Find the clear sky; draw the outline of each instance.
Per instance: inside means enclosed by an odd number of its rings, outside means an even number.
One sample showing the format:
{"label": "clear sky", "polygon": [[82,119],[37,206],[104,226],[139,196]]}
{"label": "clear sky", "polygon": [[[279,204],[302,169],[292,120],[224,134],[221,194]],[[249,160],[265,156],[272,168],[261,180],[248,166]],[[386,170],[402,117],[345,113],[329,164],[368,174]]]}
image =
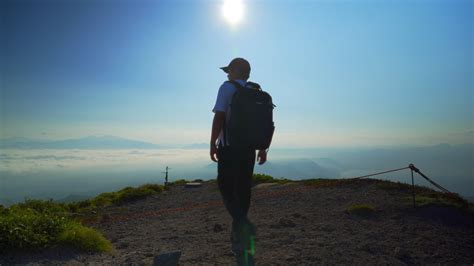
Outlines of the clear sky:
{"label": "clear sky", "polygon": [[277,107],[274,112],[276,125],[275,146],[290,147],[409,145],[474,142],[473,23],[473,1],[467,0],[322,1],[276,0],[244,1],[243,21],[233,26],[224,19],[221,11],[223,1],[89,0],[50,1],[42,0],[3,0],[1,4],[1,49],[0,58],[1,90],[0,99],[1,137],[20,137],[62,139],[104,134],[165,144],[209,143],[213,106],[219,87],[227,76],[218,67],[225,65],[234,57],[244,57],[250,61],[252,68],[250,80],[260,83],[264,90],[270,92]]}

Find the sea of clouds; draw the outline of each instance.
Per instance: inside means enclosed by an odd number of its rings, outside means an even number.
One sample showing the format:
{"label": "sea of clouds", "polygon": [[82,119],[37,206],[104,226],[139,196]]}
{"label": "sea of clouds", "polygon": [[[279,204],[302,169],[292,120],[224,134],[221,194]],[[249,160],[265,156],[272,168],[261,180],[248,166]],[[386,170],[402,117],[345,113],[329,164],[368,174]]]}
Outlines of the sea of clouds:
{"label": "sea of clouds", "polygon": [[[217,174],[217,164],[210,160],[208,149],[107,149],[103,150],[91,149],[0,149],[0,204],[8,205],[22,200],[26,197],[62,200],[87,198],[103,192],[146,183],[164,183],[165,167],[169,167],[169,181],[180,179],[214,179]],[[472,198],[474,189],[472,161],[472,145],[462,146],[439,145],[430,147],[394,149],[274,149],[269,151],[269,160],[265,165],[255,165],[255,172],[269,174],[277,178],[282,177],[292,179],[323,178],[336,178],[351,177],[405,166],[413,162],[426,174],[453,191]],[[376,177],[395,181],[411,182],[409,170]],[[429,185],[422,178],[416,178],[416,184]]]}

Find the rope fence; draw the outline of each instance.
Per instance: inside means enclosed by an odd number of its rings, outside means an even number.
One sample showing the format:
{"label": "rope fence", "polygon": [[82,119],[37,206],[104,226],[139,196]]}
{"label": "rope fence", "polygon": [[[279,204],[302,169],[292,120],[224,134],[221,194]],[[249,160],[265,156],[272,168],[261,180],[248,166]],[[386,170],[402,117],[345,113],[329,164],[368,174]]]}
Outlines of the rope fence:
{"label": "rope fence", "polygon": [[[103,216],[100,222],[93,219],[84,219],[82,222],[87,225],[90,225],[104,223],[125,221],[133,219],[143,218],[187,211],[196,209],[200,209],[219,206],[223,204],[221,200],[212,200],[207,202],[188,205],[189,206],[168,208],[156,210],[151,210],[139,212],[124,214],[123,211],[119,212],[110,212]],[[451,193],[451,192],[425,175],[413,164],[409,164],[409,166],[405,167],[378,172],[366,175],[349,178],[333,179],[336,180],[355,180],[405,170],[410,169],[411,173],[413,205],[416,209],[415,194],[414,173],[416,173],[422,177],[439,190],[444,193]],[[317,189],[318,187],[305,186],[307,187],[290,188],[274,191],[256,192],[253,197],[255,200],[273,197],[277,197],[299,191],[303,191],[311,189]],[[70,216],[77,216],[90,217],[98,213],[95,212],[91,213],[72,213],[70,212],[66,213],[63,212],[59,213],[53,213]]]}
{"label": "rope fence", "polygon": [[414,176],[414,172],[418,174],[426,180],[435,187],[444,193],[453,193],[448,190],[428,177],[424,174],[413,164],[409,164],[409,166],[385,171],[371,174],[352,178],[350,179],[360,179],[368,177],[373,176],[394,172],[410,169],[411,173],[412,187],[412,189],[413,207],[416,208],[415,191]]}

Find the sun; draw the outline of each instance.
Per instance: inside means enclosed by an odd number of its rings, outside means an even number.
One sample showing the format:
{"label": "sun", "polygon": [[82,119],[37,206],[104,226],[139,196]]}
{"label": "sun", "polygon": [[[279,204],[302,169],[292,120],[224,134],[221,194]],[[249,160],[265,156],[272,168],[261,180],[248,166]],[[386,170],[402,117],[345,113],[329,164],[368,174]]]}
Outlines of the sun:
{"label": "sun", "polygon": [[241,0],[224,0],[224,2],[222,6],[222,14],[225,19],[229,24],[233,26],[237,25],[241,21],[243,17],[244,11],[243,1]]}

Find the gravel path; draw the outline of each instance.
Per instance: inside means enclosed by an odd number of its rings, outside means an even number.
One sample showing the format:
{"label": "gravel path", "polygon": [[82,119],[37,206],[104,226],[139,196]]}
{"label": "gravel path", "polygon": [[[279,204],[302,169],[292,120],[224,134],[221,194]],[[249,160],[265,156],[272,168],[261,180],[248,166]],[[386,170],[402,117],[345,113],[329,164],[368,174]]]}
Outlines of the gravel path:
{"label": "gravel path", "polygon": [[[474,217],[449,208],[430,207],[414,210],[406,199],[408,194],[400,192],[390,192],[377,188],[375,180],[361,180],[356,182],[330,187],[315,188],[293,183],[284,185],[262,184],[254,188],[249,216],[257,228],[255,261],[259,265],[351,264],[474,264]],[[232,265],[234,261],[230,248],[230,217],[225,210],[215,183],[207,182],[198,188],[185,188],[181,186],[174,186],[164,193],[118,207],[104,209],[108,214],[101,223],[94,224],[113,244],[116,250],[108,254],[93,254],[81,253],[68,248],[57,248],[37,253],[19,253],[0,256],[0,264],[20,263],[43,264],[59,263],[74,264],[120,264],[151,265],[155,255],[176,250],[182,250],[180,265]],[[367,217],[356,216],[345,211],[354,204],[369,204],[375,207],[375,213]]]}

